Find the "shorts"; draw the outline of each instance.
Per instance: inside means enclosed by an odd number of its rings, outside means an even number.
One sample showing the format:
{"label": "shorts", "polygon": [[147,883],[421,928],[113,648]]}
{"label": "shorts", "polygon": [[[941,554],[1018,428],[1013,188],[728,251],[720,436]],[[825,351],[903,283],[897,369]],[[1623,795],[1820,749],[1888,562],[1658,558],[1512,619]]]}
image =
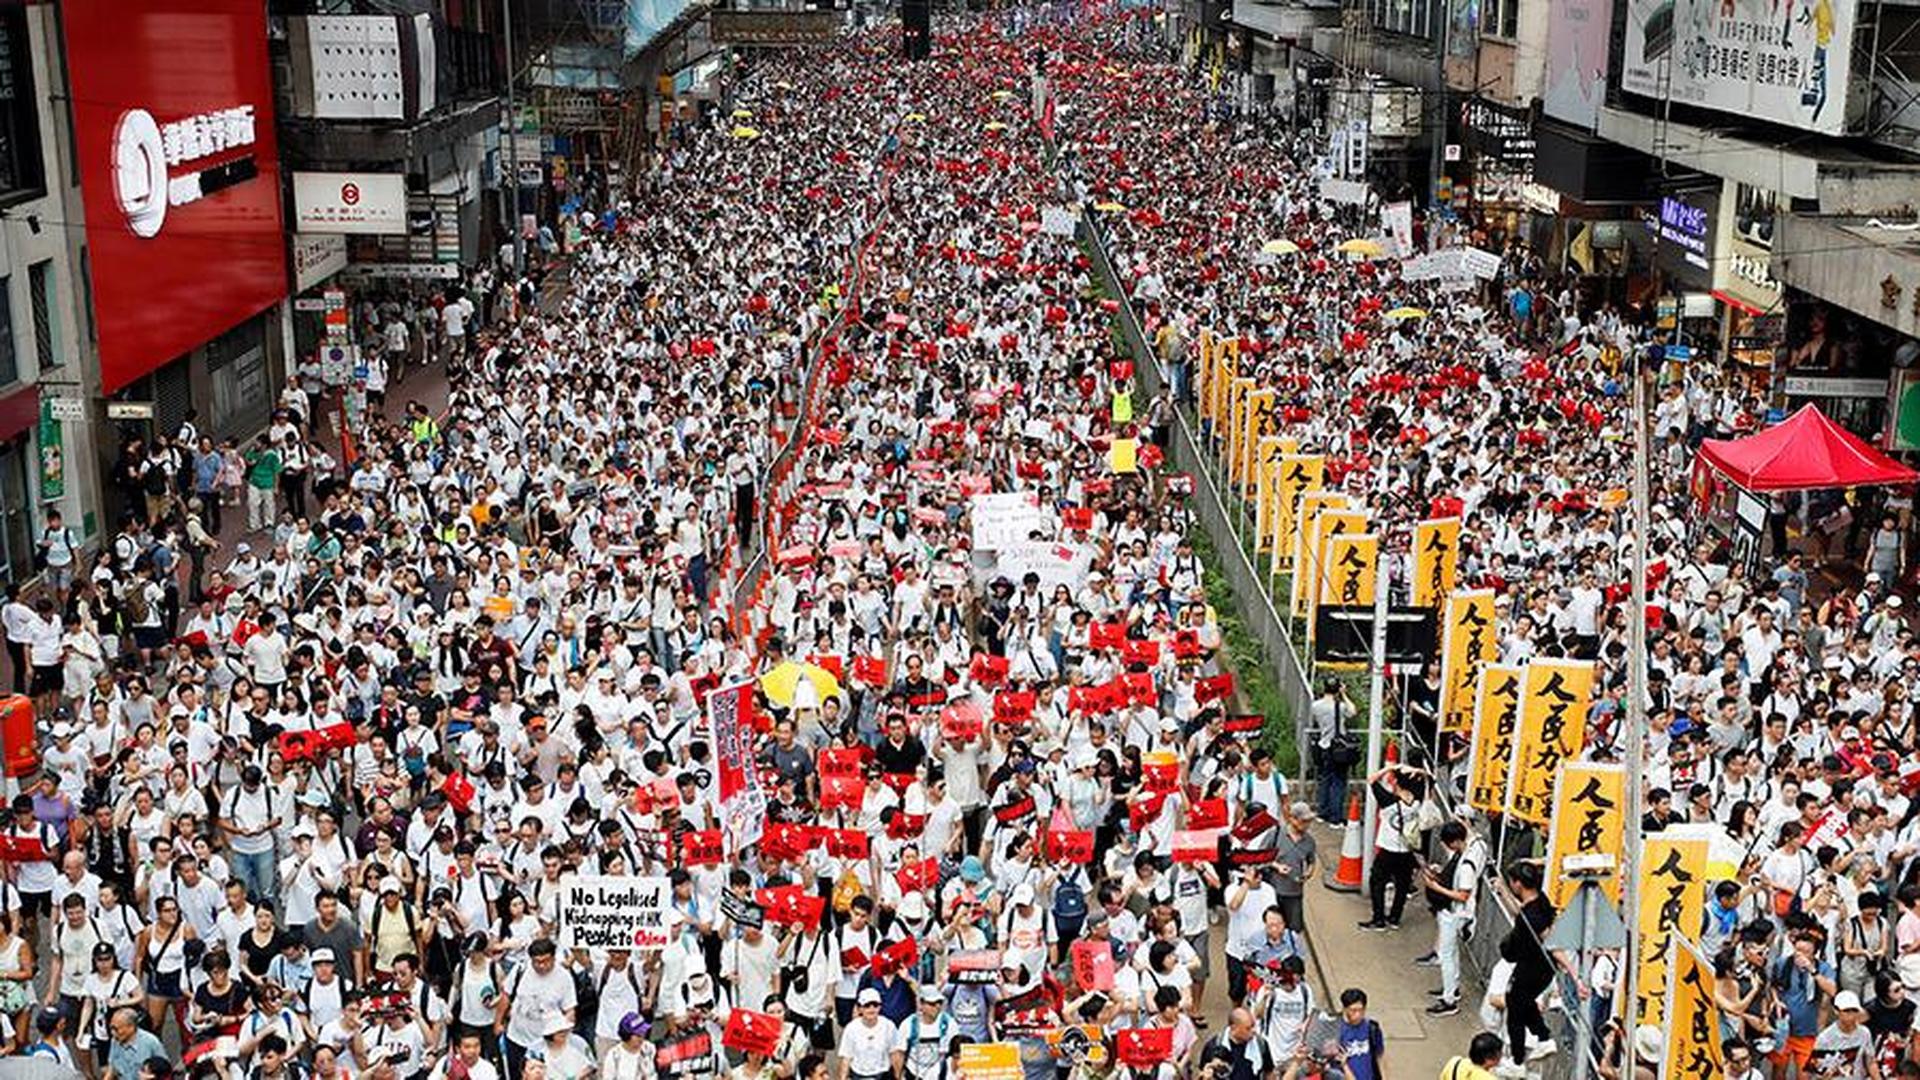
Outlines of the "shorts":
{"label": "shorts", "polygon": [[59,567],[49,566],[43,570],[43,580],[46,585],[54,590],[63,591],[67,590],[71,585],[73,577],[73,568],[71,563]]}
{"label": "shorts", "polygon": [[1204,929],[1201,933],[1187,937],[1186,940],[1199,959],[1199,966],[1193,970],[1192,978],[1197,981],[1206,979],[1211,975],[1210,942],[1210,933]]}
{"label": "shorts", "polygon": [[161,626],[135,626],[133,630],[135,641],[139,648],[148,650],[159,649],[166,645],[168,638],[165,628]]}
{"label": "shorts", "polygon": [[23,891],[19,894],[21,899],[20,913],[26,917],[50,916],[52,912],[51,891],[39,892],[29,892]]}
{"label": "shorts", "polygon": [[30,696],[61,693],[65,689],[64,668],[59,664],[44,666],[33,666],[29,691]]}
{"label": "shorts", "polygon": [[1814,1052],[1816,1036],[1789,1036],[1781,1047],[1767,1057],[1777,1072],[1790,1062],[1794,1064],[1798,1072],[1804,1073]]}

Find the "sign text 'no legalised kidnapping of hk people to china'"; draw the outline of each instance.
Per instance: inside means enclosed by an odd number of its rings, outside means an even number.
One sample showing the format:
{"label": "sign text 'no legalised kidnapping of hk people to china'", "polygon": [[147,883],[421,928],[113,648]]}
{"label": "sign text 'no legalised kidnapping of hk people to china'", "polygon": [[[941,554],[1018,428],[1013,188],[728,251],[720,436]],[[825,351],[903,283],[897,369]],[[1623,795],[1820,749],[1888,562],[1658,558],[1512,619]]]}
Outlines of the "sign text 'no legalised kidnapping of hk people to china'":
{"label": "sign text 'no legalised kidnapping of hk people to china'", "polygon": [[639,876],[581,876],[568,882],[561,898],[559,946],[564,950],[657,950],[665,947],[670,939],[671,887],[667,877]]}

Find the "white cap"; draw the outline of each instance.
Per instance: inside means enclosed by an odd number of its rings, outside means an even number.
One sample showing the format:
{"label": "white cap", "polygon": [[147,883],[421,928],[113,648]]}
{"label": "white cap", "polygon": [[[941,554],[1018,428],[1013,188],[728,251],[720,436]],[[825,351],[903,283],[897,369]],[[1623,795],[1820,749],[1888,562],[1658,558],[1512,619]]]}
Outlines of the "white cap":
{"label": "white cap", "polygon": [[881,1003],[881,996],[877,989],[870,987],[860,991],[857,1000],[858,1005],[877,1004]]}
{"label": "white cap", "polygon": [[1011,900],[1017,906],[1029,905],[1035,902],[1035,891],[1031,884],[1023,882],[1012,891]]}
{"label": "white cap", "polygon": [[311,823],[303,821],[293,826],[290,834],[292,838],[297,839],[303,837],[314,838],[316,834],[314,827]]}
{"label": "white cap", "polygon": [[336,957],[334,951],[329,947],[323,947],[313,951],[310,957],[310,961],[315,964],[322,963],[336,963]]}
{"label": "white cap", "polygon": [[1836,994],[1833,1000],[1833,1006],[1836,1011],[1853,1011],[1862,1010],[1863,1006],[1859,997],[1856,992],[1849,990],[1843,990]]}

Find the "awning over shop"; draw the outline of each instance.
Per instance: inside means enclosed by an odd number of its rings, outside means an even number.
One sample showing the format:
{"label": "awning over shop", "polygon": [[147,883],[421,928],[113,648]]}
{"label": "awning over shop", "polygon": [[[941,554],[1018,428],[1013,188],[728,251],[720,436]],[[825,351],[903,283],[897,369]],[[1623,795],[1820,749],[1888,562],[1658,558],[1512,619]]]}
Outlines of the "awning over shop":
{"label": "awning over shop", "polygon": [[1822,414],[1815,406],[1809,403],[1783,422],[1754,436],[1736,440],[1704,440],[1699,454],[1714,469],[1748,491],[1765,492],[1905,484],[1920,481],[1920,474],[1878,451]]}

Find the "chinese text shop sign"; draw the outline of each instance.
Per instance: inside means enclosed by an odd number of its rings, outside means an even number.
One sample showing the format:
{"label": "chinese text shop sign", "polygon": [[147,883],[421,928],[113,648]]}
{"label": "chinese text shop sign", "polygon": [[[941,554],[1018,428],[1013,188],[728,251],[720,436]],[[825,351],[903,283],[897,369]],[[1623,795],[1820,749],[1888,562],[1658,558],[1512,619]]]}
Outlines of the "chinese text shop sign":
{"label": "chinese text shop sign", "polygon": [[251,0],[65,0],[63,10],[102,366],[103,391],[111,393],[272,305],[286,294],[286,270],[264,4]]}

